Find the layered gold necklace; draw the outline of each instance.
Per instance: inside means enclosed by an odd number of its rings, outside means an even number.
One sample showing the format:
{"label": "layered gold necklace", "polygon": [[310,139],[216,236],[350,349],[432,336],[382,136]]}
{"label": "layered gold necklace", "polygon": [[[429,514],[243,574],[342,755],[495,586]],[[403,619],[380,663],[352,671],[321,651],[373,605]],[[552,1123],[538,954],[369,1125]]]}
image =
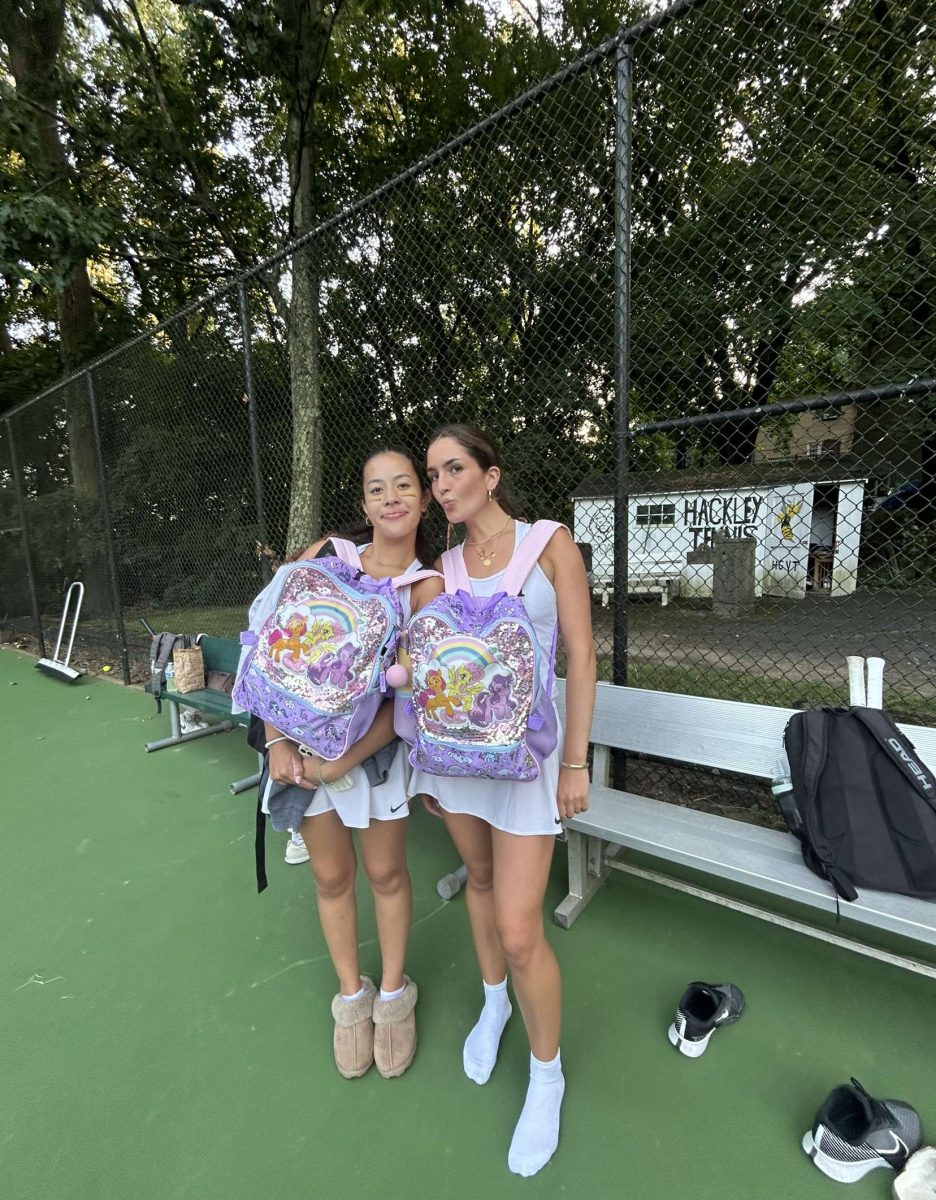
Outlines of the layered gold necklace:
{"label": "layered gold necklace", "polygon": [[[503,527],[493,535],[482,540],[467,540],[463,543],[474,548],[482,565],[488,567],[492,565],[496,556],[496,544],[498,540],[506,531],[514,518],[508,517],[507,521]],[[490,550],[485,548],[491,546]]]}

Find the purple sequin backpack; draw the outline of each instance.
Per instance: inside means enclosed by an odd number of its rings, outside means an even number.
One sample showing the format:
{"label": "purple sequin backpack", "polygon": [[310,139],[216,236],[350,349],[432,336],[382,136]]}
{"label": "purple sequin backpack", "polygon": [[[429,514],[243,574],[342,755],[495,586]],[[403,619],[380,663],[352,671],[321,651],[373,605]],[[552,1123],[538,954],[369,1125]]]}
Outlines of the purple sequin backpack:
{"label": "purple sequin backpack", "polygon": [[330,761],[339,757],[368,730],[387,691],[386,671],[395,661],[404,615],[397,589],[438,573],[425,570],[392,579],[374,580],[364,572],[356,547],[347,540],[331,538],[335,556],[298,561],[281,568],[275,581],[280,587],[270,614],[255,627],[240,634],[241,643],[252,648],[241,662],[233,692],[234,701],[299,743],[301,748]]}
{"label": "purple sequin backpack", "polygon": [[397,733],[412,744],[409,760],[414,767],[434,775],[525,781],[538,778],[542,761],[556,748],[559,726],[552,699],[557,629],[553,630],[545,684],[537,635],[520,592],[547,543],[560,526],[557,522],[542,521],[535,523],[517,547],[503,575],[501,589],[489,597],[474,596],[461,552],[449,551],[442,556],[446,589],[411,619],[406,634],[412,692],[409,702],[395,708]]}

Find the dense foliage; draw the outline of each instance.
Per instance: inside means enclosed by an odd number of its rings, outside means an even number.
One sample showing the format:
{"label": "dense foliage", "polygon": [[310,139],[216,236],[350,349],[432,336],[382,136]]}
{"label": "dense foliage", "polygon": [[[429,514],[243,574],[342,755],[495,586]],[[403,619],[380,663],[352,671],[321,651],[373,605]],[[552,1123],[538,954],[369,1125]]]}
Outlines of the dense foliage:
{"label": "dense foliage", "polygon": [[[614,61],[605,59],[344,218],[347,207],[632,19],[641,6],[548,4],[493,11],[478,3],[262,0],[0,0],[0,409],[12,408],[82,361],[136,335],[149,335],[93,373],[124,600],[243,598],[255,584],[255,513],[239,299],[232,281],[245,270],[268,538],[280,550],[351,516],[362,451],[379,441],[403,442],[418,452],[437,421],[473,419],[497,435],[529,511],[569,515],[569,496],[584,476],[614,469]],[[713,0],[634,49],[631,410],[637,421],[715,410],[935,373],[934,34],[926,0],[778,0],[772,5]],[[48,591],[103,548],[96,466],[88,451],[87,395],[71,386],[0,428],[3,526],[16,529],[8,435],[12,429]],[[921,447],[933,421],[929,401],[862,415],[855,450],[881,478],[933,471]],[[636,465],[653,469],[751,461],[759,425],[749,421],[635,445]],[[334,218],[299,254],[261,265],[291,239]]]}

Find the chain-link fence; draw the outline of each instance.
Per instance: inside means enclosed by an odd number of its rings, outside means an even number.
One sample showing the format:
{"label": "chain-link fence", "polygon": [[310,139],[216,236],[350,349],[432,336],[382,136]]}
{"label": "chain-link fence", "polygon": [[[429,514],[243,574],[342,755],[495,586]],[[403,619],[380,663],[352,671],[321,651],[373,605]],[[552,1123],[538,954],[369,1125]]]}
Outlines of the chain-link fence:
{"label": "chain-link fence", "polygon": [[[936,303],[933,31],[921,0],[751,3],[686,0],[605,44],[321,226],[300,245],[5,419],[0,442],[0,535],[11,569],[0,587],[0,616],[21,631],[52,625],[67,580],[82,576],[90,591],[82,632],[100,661],[120,659],[123,621],[131,657],[145,646],[136,617],[163,627],[235,635],[274,555],[352,521],[359,510],[361,461],[372,446],[399,443],[421,456],[434,426],[457,419],[479,425],[502,444],[504,467],[531,518],[555,516],[572,526],[592,574],[600,678],[641,687],[789,706],[845,703],[845,654],[880,654],[888,661],[886,704],[901,719],[930,724],[936,717],[932,664],[936,641]],[[704,777],[633,763],[631,786],[683,802],[727,803]]]}

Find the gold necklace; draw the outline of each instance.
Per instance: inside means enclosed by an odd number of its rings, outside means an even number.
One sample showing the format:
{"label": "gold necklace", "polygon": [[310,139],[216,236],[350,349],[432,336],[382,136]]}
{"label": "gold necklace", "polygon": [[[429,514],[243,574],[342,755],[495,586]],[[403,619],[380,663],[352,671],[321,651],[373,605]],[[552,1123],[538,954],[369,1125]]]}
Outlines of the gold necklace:
{"label": "gold necklace", "polygon": [[401,565],[388,563],[378,558],[373,551],[373,546],[372,544],[367,553],[368,560],[389,568],[396,574],[402,573],[409,566],[409,562]]}
{"label": "gold necklace", "polygon": [[491,566],[496,556],[496,548],[486,552],[483,548],[490,543],[495,543],[506,531],[513,519],[512,517],[508,517],[506,524],[495,534],[483,540],[466,540],[464,544],[475,548],[482,565],[486,567]]}

